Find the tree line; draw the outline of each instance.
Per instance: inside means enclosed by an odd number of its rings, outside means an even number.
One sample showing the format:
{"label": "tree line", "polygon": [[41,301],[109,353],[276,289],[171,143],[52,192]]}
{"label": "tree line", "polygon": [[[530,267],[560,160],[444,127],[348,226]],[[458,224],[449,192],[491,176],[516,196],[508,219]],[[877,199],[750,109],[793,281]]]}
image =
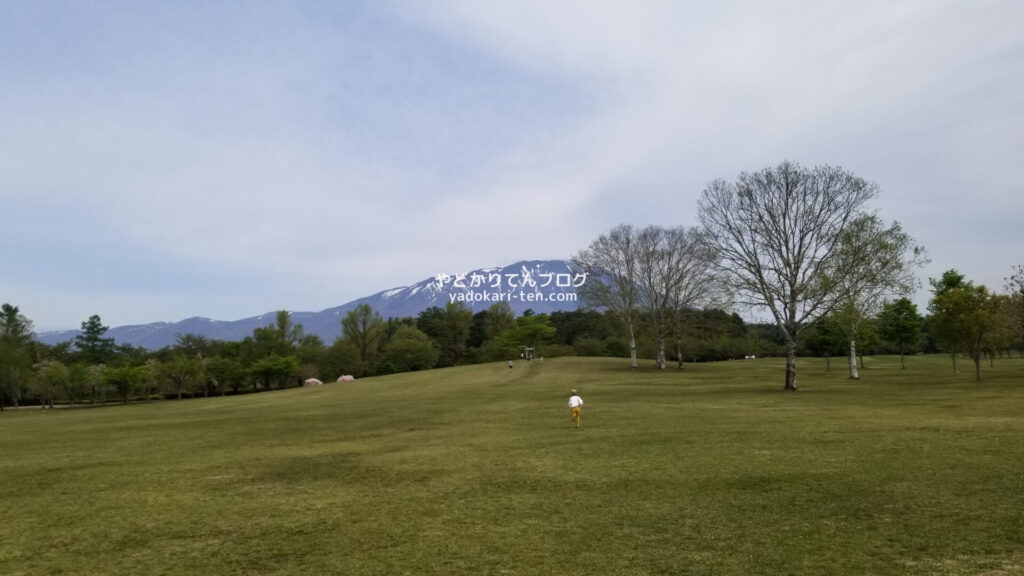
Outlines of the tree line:
{"label": "tree line", "polygon": [[[361,377],[493,361],[527,361],[523,351],[533,350],[533,359],[568,355],[628,357],[631,347],[617,332],[617,321],[608,311],[582,310],[537,314],[527,311],[517,318],[505,301],[475,313],[460,302],[426,309],[414,317],[384,319],[365,303],[348,312],[341,321],[344,334],[329,346],[293,321],[288,311],[278,311],[273,322],[240,341],[221,341],[194,334],[178,334],[175,344],[155,351],[114,342],[98,314],[81,323],[81,333],[72,341],[50,346],[35,340],[31,322],[12,304],[4,304],[0,316],[0,408],[30,404],[43,406],[97,404],[154,399],[178,399],[202,396],[250,393],[299,386],[307,379],[334,380],[343,375]],[[688,361],[725,359],[753,351],[770,356],[778,345],[769,326],[747,326],[737,314],[718,310],[692,310],[685,340]],[[643,331],[638,335],[642,354],[653,354],[656,348],[650,335]]]}
{"label": "tree line", "polygon": [[[174,399],[248,393],[298,386],[308,378],[332,380],[346,374],[360,377],[494,361],[518,360],[526,347],[547,358],[568,355],[653,359],[653,366],[661,368],[670,360],[680,370],[686,363],[788,355],[785,336],[775,323],[746,323],[737,312],[716,308],[672,310],[673,321],[658,329],[663,320],[640,308],[633,311],[634,329],[629,333],[617,311],[587,309],[516,317],[504,302],[473,314],[462,302],[425,310],[416,317],[384,319],[366,304],[349,312],[342,321],[344,334],[329,346],[294,322],[287,311],[278,311],[274,322],[238,342],[214,340],[193,334],[181,334],[174,345],[153,351],[116,343],[103,335],[107,329],[97,315],[83,322],[81,334],[74,341],[50,346],[35,340],[31,323],[15,306],[4,304],[0,313],[0,407],[26,405],[86,405],[154,399]],[[1007,282],[1005,294],[994,294],[952,270],[931,281],[933,296],[926,316],[906,297],[886,302],[875,316],[857,319],[855,356],[849,343],[854,327],[844,310],[822,317],[802,334],[801,355],[820,358],[845,357],[862,364],[865,355],[950,352],[955,366],[958,353],[972,358],[978,378],[984,358],[991,361],[1016,349],[1024,356],[1024,267],[1018,266]]]}

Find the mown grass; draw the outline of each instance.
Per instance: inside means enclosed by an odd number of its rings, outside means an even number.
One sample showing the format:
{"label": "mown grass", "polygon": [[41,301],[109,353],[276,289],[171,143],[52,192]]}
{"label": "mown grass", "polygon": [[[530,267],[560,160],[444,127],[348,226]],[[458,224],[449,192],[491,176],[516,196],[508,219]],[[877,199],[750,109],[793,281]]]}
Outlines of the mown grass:
{"label": "mown grass", "polygon": [[[869,359],[860,382],[849,382],[838,362],[826,373],[823,360],[801,360],[798,393],[782,393],[783,364],[772,359],[687,366],[683,371],[630,370],[624,360],[574,358],[454,368],[247,396],[73,410],[3,412],[0,416],[0,574],[387,574],[1024,574],[1024,359],[1000,360],[976,383],[970,370],[953,375],[948,357],[913,357],[902,371],[896,358]],[[581,430],[572,429],[566,404],[568,388],[578,388],[586,403]]]}

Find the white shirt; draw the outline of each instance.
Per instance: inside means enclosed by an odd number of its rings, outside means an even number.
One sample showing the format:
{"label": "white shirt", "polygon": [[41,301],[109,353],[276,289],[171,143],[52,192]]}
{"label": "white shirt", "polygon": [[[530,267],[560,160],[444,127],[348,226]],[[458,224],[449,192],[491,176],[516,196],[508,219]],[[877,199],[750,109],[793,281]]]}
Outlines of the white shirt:
{"label": "white shirt", "polygon": [[583,401],[581,397],[577,395],[574,395],[569,398],[569,408],[581,407],[583,405]]}

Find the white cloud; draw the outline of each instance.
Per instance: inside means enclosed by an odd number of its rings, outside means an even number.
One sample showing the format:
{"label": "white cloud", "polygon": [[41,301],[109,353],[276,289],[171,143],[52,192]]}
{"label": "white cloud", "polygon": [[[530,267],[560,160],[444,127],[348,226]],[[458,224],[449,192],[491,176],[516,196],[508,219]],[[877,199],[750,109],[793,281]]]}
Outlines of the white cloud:
{"label": "white cloud", "polygon": [[[247,8],[202,4],[161,8],[66,7],[63,13],[28,5],[13,10],[0,45],[0,72],[19,87],[0,89],[0,132],[17,136],[0,140],[0,198],[17,213],[0,240],[61,259],[60,244],[76,245],[75,256],[118,245],[134,258],[104,264],[160,278],[139,263],[150,260],[184,272],[195,261],[194,282],[214,287],[194,304],[175,296],[181,288],[124,290],[106,286],[114,322],[172,320],[195,313],[227,319],[284,307],[318,309],[434,274],[509,263],[520,258],[569,256],[617,222],[693,224],[697,198],[707,181],[791,159],[806,164],[839,164],[883,186],[877,208],[927,245],[937,267],[956,267],[989,286],[999,285],[1021,247],[1004,214],[1021,212],[1023,181],[1018,166],[1024,128],[1024,48],[1018,28],[1024,9],[1012,2],[715,3],[641,2],[438,2],[387,3]],[[247,294],[218,298],[219,267],[245,281]],[[57,287],[23,284],[9,292],[17,305],[32,293],[57,294]],[[89,291],[99,303],[104,288],[97,278]],[[57,305],[39,317],[60,323]],[[984,249],[998,238],[1005,250]],[[32,235],[51,222],[44,239]]]}

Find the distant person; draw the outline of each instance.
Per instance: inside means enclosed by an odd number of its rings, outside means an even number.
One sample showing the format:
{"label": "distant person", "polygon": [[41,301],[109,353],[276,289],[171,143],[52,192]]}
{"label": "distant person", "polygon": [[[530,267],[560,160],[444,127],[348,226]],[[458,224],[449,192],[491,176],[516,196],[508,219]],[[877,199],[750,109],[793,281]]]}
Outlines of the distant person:
{"label": "distant person", "polygon": [[513,362],[514,361],[510,360],[508,362],[508,367],[509,369],[513,369]]}
{"label": "distant person", "polygon": [[572,419],[576,427],[579,428],[581,421],[581,409],[583,405],[583,401],[574,388],[570,393],[569,403]]}

